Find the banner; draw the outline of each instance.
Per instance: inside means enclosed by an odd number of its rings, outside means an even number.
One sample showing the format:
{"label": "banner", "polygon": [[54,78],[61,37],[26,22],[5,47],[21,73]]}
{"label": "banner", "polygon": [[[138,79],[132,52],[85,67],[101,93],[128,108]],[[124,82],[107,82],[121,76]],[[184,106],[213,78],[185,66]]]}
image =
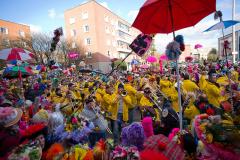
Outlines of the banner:
{"label": "banner", "polygon": [[141,57],[146,53],[150,46],[152,42],[152,37],[149,35],[145,34],[141,33],[143,34],[139,34],[129,46],[137,55]]}

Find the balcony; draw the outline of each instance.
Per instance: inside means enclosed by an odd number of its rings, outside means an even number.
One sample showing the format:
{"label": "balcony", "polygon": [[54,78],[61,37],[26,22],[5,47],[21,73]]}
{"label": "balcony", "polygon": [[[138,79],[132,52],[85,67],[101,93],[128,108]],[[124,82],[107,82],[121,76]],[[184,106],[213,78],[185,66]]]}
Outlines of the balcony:
{"label": "balcony", "polygon": [[117,49],[118,52],[130,53],[131,51],[131,50],[125,47],[122,47],[118,46]]}

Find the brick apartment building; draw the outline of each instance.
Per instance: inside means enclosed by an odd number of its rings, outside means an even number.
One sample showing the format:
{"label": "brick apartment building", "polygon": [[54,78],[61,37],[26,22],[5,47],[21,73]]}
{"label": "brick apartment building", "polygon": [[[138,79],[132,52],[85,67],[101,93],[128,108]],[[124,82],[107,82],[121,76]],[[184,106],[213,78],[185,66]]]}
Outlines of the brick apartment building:
{"label": "brick apartment building", "polygon": [[16,40],[20,38],[25,38],[30,36],[30,26],[13,22],[8,21],[0,19],[0,36],[1,46],[6,46],[8,45],[10,41]]}
{"label": "brick apartment building", "polygon": [[[132,41],[140,32],[136,29],[131,27],[129,23],[117,15],[94,0],[90,0],[85,3],[70,9],[66,10],[64,14],[65,21],[66,37],[72,41],[73,41],[72,46],[73,48],[79,43],[84,45],[87,51],[86,54],[85,63],[96,69],[103,70],[101,71],[107,72],[111,70],[110,61],[112,58],[116,58],[120,59],[125,57],[131,50],[128,46]],[[126,61],[130,68],[130,63],[133,58],[137,58],[135,54],[132,54]]]}

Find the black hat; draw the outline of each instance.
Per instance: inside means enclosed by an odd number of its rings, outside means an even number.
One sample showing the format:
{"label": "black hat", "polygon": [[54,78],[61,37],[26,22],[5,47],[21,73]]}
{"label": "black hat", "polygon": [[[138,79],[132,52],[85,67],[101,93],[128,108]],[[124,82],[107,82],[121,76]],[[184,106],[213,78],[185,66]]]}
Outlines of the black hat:
{"label": "black hat", "polygon": [[122,88],[123,90],[124,86],[121,82],[118,86],[118,89]]}

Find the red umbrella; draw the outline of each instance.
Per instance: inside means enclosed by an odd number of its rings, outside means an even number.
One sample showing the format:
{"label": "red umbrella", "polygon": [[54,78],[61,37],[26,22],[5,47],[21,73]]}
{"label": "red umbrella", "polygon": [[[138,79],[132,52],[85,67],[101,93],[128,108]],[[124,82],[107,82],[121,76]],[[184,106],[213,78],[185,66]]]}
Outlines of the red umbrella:
{"label": "red umbrella", "polygon": [[216,0],[147,0],[141,8],[136,19],[135,20],[132,26],[138,29],[146,34],[163,33],[169,33],[188,27],[193,26],[201,20],[208,15],[212,13],[216,10]]}
{"label": "red umbrella", "polygon": [[187,62],[191,62],[193,59],[194,58],[190,56],[186,56],[188,57],[185,57],[185,61]]}
{"label": "red umbrella", "polygon": [[34,54],[29,51],[26,50],[21,48],[6,48],[8,49],[4,49],[0,51],[0,59],[2,59],[8,61],[15,60],[19,60],[23,61],[32,59],[32,58]]}

